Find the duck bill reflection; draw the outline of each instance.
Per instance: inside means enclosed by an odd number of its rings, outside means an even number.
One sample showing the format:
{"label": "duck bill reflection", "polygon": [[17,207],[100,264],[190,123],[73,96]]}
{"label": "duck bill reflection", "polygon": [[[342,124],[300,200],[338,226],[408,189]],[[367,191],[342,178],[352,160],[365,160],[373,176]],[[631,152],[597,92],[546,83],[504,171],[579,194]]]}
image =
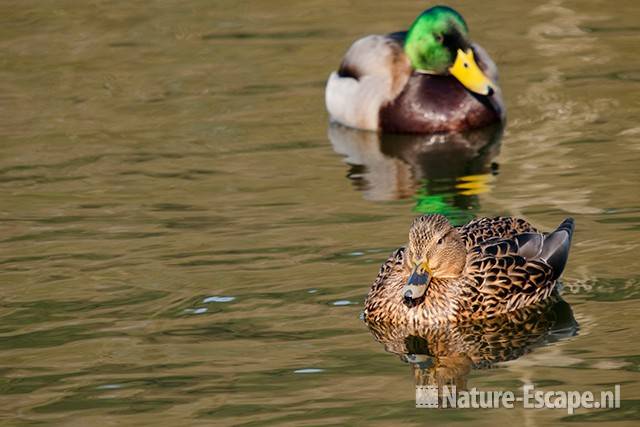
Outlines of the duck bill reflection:
{"label": "duck bill reflection", "polygon": [[469,49],[465,52],[461,49],[458,49],[456,58],[453,66],[449,68],[449,72],[458,80],[470,91],[480,95],[489,96],[493,95],[495,91],[494,84],[482,71],[475,60],[473,50]]}
{"label": "duck bill reflection", "polygon": [[418,300],[424,296],[428,288],[428,286],[431,280],[431,276],[427,269],[423,269],[419,264],[413,271],[402,291],[403,299],[404,302],[407,306],[412,307],[416,304]]}

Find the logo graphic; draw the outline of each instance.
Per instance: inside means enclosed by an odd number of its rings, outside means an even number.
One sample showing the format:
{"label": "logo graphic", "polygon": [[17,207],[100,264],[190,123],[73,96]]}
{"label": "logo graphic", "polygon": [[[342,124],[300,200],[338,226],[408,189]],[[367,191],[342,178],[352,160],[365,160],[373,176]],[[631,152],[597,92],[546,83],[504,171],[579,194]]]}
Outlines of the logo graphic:
{"label": "logo graphic", "polygon": [[438,393],[438,386],[416,386],[416,408],[439,408]]}
{"label": "logo graphic", "polygon": [[608,408],[620,408],[620,384],[615,384],[612,390],[604,390],[599,392],[581,391],[537,390],[533,384],[525,384],[522,388],[522,395],[517,395],[514,391],[504,390],[480,390],[474,387],[468,390],[457,390],[455,386],[443,386],[441,390],[436,385],[416,386],[416,408],[472,408],[476,409],[499,408],[514,408],[516,403],[521,404],[524,409],[537,409],[541,408],[554,409],[566,409],[569,415],[573,414],[577,408],[593,409]]}

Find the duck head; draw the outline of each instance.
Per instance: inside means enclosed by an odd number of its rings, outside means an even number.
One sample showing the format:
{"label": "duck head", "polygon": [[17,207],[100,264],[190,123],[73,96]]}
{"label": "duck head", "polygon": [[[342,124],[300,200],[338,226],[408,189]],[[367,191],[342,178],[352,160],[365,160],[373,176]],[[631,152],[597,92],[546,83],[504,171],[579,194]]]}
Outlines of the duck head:
{"label": "duck head", "polygon": [[491,96],[496,90],[496,83],[486,76],[477,64],[468,34],[468,28],[462,16],[454,9],[444,6],[435,6],[425,11],[417,17],[407,33],[404,46],[405,53],[409,58],[413,67],[417,72],[442,75],[450,74],[470,91],[480,95]]}
{"label": "duck head", "polygon": [[403,302],[411,308],[425,295],[430,284],[433,279],[454,279],[460,276],[465,268],[467,253],[466,247],[456,228],[452,226],[445,216],[438,214],[418,216],[413,222],[409,233],[408,254],[406,259],[411,273],[402,291]]}

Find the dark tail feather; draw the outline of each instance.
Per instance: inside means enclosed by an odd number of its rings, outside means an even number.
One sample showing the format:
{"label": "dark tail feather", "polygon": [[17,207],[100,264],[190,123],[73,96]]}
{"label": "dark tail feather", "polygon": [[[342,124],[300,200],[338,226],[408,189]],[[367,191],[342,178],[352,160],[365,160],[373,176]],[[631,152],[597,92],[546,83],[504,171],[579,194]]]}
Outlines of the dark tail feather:
{"label": "dark tail feather", "polygon": [[553,269],[553,280],[557,279],[561,274],[564,268],[568,258],[574,227],[574,222],[573,218],[566,218],[556,230],[545,237],[540,257],[546,261]]}

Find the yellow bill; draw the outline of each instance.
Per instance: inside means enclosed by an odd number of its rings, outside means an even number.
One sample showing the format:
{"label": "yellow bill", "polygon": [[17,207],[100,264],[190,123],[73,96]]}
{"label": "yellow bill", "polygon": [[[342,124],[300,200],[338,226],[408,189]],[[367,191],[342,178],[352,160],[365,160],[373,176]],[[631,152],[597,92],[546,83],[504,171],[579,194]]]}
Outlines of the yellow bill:
{"label": "yellow bill", "polygon": [[475,61],[473,52],[470,48],[465,52],[458,48],[456,59],[452,67],[449,68],[449,72],[465,86],[469,90],[481,95],[491,95],[495,92],[494,84],[481,70]]}

